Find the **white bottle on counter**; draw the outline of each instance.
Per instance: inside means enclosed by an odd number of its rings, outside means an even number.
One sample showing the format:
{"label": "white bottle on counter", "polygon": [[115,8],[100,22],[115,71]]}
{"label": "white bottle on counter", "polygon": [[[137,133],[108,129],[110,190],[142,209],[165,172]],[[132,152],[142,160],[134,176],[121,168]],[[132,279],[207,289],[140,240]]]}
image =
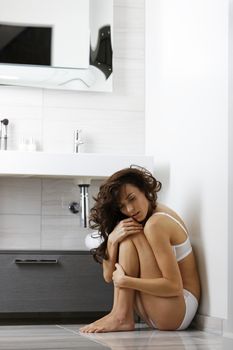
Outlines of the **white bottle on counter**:
{"label": "white bottle on counter", "polygon": [[23,135],[20,139],[19,145],[18,148],[20,151],[27,151],[27,141],[25,137]]}
{"label": "white bottle on counter", "polygon": [[36,143],[33,137],[30,137],[29,141],[27,145],[27,150],[30,151],[36,151],[36,147],[37,149],[36,144]]}

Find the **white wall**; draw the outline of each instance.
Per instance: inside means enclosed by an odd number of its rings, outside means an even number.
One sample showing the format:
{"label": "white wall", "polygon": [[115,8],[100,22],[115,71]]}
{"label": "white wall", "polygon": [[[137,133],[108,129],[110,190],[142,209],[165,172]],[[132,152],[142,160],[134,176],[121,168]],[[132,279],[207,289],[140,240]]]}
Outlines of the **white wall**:
{"label": "white wall", "polygon": [[155,171],[164,184],[162,200],[179,212],[187,223],[198,261],[202,284],[202,299],[200,313],[214,317],[226,318],[227,314],[227,232],[228,228],[227,215],[228,208],[227,199],[227,186],[228,164],[227,154],[228,136],[228,112],[227,107],[228,59],[227,55],[228,41],[228,0],[146,0],[146,154],[153,154],[157,165]]}
{"label": "white wall", "polygon": [[[144,0],[115,0],[114,5],[114,26],[113,30],[114,40],[114,62],[113,93],[103,93],[48,90],[0,86],[0,118],[9,118],[9,149],[18,149],[21,136],[32,137],[36,140],[39,150],[50,152],[73,152],[74,130],[78,128],[83,130],[84,152],[96,152],[126,154],[144,154],[144,143]],[[48,179],[42,181],[38,179],[0,179],[0,249],[18,249],[22,248],[33,249],[59,249],[66,248],[77,249],[79,245],[79,238],[77,234],[80,230],[77,218],[67,210],[70,200],[77,199],[77,191],[72,182]]]}

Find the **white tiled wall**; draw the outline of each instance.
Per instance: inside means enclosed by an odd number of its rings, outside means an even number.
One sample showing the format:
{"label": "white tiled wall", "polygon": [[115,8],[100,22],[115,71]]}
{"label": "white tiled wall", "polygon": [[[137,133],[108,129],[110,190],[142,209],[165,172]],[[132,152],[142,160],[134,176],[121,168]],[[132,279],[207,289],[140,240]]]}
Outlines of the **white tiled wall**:
{"label": "white tiled wall", "polygon": [[[82,129],[84,145],[83,151],[88,152],[119,153],[123,154],[127,153],[134,154],[144,153],[144,0],[114,0],[114,37],[113,41],[114,63],[113,93],[103,93],[53,90],[13,87],[0,87],[0,118],[9,118],[9,149],[17,150],[21,137],[33,137],[36,141],[39,150],[54,152],[73,152],[73,133],[76,128]],[[76,189],[71,180],[0,178],[0,249],[82,249],[85,230],[79,228],[78,216],[71,214],[67,208],[68,202],[77,198]],[[95,192],[99,189],[97,184],[90,189]]]}

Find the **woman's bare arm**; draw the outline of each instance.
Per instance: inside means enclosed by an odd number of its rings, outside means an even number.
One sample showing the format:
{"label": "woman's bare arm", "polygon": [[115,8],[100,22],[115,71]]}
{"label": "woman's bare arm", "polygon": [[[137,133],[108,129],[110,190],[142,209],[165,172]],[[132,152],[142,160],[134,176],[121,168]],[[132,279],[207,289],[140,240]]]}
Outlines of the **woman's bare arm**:
{"label": "woman's bare arm", "polygon": [[169,297],[178,296],[182,294],[182,290],[179,285],[174,282],[162,277],[161,278],[151,279],[136,278],[132,277],[125,276],[121,284],[121,287],[134,289],[145,293],[160,297]]}

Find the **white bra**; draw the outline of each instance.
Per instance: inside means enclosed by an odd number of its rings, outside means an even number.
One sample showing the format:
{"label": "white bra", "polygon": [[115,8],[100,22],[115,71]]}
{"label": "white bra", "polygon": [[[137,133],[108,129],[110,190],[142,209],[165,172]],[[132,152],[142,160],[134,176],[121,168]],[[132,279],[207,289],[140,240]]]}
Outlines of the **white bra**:
{"label": "white bra", "polygon": [[174,253],[178,262],[185,258],[187,256],[192,252],[192,248],[191,243],[189,238],[188,233],[184,226],[175,218],[169,214],[165,212],[158,212],[153,214],[154,215],[163,215],[168,217],[174,221],[183,229],[187,236],[186,240],[183,243],[175,245],[172,246],[173,250]]}

